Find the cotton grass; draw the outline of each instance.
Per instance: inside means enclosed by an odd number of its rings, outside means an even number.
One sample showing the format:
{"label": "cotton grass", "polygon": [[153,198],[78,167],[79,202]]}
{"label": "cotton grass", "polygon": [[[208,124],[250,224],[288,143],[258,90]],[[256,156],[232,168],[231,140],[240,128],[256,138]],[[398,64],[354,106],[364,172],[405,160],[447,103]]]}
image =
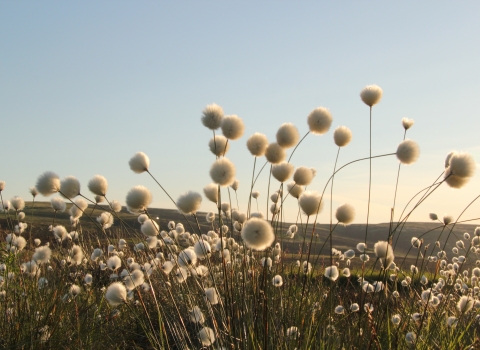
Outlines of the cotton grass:
{"label": "cotton grass", "polygon": [[262,251],[271,246],[275,238],[272,226],[266,221],[262,219],[256,218],[252,218],[247,220],[241,232],[241,236],[245,243],[247,247],[258,251]]}
{"label": "cotton grass", "polygon": [[307,120],[310,131],[314,134],[321,135],[325,134],[330,128],[333,119],[331,113],[327,108],[323,107],[318,107],[311,112],[308,117]]}
{"label": "cotton grass", "polygon": [[136,173],[142,173],[146,171],[148,171],[150,162],[149,158],[145,153],[141,152],[137,152],[129,161],[129,165],[131,170]]}
{"label": "cotton grass", "polygon": [[145,187],[140,185],[132,188],[128,193],[126,197],[126,203],[129,210],[134,212],[138,212],[145,211],[152,201],[152,196],[150,191]]}
{"label": "cotton grass", "polygon": [[235,176],[236,172],[234,164],[226,158],[220,158],[215,161],[212,165],[210,169],[210,176],[213,182],[223,187],[231,185],[235,180]]}

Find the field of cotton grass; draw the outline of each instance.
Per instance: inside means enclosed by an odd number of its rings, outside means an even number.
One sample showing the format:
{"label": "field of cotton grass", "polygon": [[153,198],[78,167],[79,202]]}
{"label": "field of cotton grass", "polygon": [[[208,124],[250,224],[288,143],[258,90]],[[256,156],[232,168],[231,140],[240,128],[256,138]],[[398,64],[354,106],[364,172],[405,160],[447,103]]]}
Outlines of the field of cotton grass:
{"label": "field of cotton grass", "polygon": [[[62,179],[50,170],[39,176],[28,203],[18,196],[7,200],[8,186],[0,181],[0,196],[3,212],[0,265],[0,347],[7,349],[72,348],[145,349],[479,349],[480,269],[480,227],[460,235],[454,230],[459,221],[450,216],[429,215],[432,220],[440,223],[436,240],[426,241],[422,235],[412,238],[410,250],[415,263],[406,265],[404,256],[395,256],[396,247],[410,215],[440,186],[460,188],[470,180],[477,165],[470,154],[452,151],[438,170],[444,172],[430,184],[425,184],[404,208],[392,208],[389,228],[382,240],[370,240],[368,218],[364,238],[349,249],[341,251],[333,243],[337,228],[353,223],[356,208],[348,203],[332,209],[332,201],[322,199],[335,193],[334,180],[337,173],[348,171],[350,163],[365,162],[370,164],[370,189],[373,158],[396,157],[398,162],[396,197],[402,164],[413,164],[419,157],[419,144],[405,137],[414,120],[403,118],[404,137],[397,149],[387,154],[373,155],[371,146],[367,157],[341,165],[336,163],[324,188],[309,188],[317,170],[289,163],[293,154],[301,151],[304,138],[329,133],[333,117],[327,108],[317,107],[307,117],[309,131],[302,138],[294,124],[286,123],[278,129],[275,142],[269,142],[265,135],[256,133],[249,137],[246,146],[252,157],[251,183],[239,186],[235,166],[228,158],[228,151],[244,133],[244,122],[236,115],[224,116],[221,106],[213,104],[204,108],[200,122],[213,133],[208,146],[212,154],[211,181],[200,193],[190,190],[175,200],[149,170],[150,160],[146,154],[138,151],[129,161],[130,170],[152,179],[152,190],[138,185],[126,192],[126,207],[108,197],[108,181],[98,174],[88,182],[88,194],[73,175]],[[51,196],[52,219],[43,230],[31,230],[37,195]],[[176,221],[151,215],[152,191],[168,197],[181,214]],[[361,101],[369,107],[370,129],[375,105],[380,102],[383,92],[379,86],[369,85],[360,92]],[[331,217],[328,237],[320,240],[316,232],[318,212],[329,209]],[[339,152],[349,144],[353,134],[345,125],[333,130],[333,138]],[[284,201],[299,203],[296,223],[285,223]],[[301,237],[299,250],[289,254],[284,251],[284,244]],[[258,212],[259,193],[267,197],[270,212]],[[203,198],[216,204],[216,212],[201,213]],[[260,173],[269,174],[268,188],[257,188],[256,182]],[[248,206],[240,209],[237,198],[240,192],[249,197]],[[68,224],[61,225],[58,220],[67,211],[70,218]],[[126,218],[126,211],[136,218],[139,229]],[[393,221],[394,213],[401,213],[399,221]]]}

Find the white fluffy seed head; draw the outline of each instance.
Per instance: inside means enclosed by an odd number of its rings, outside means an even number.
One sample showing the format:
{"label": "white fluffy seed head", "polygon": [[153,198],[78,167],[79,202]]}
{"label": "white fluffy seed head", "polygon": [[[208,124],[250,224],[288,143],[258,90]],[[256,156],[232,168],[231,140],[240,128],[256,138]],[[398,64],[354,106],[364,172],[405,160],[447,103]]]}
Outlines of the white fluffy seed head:
{"label": "white fluffy seed head", "polygon": [[94,194],[98,196],[105,196],[108,189],[108,183],[105,177],[104,177],[100,175],[96,175],[89,181],[88,186],[89,190]]}
{"label": "white fluffy seed head", "polygon": [[18,196],[14,196],[10,201],[11,204],[14,210],[15,209],[17,211],[24,209],[25,205],[25,204],[24,200],[20,197]]}
{"label": "white fluffy seed head", "polygon": [[125,286],[120,282],[114,282],[107,288],[106,292],[105,297],[110,306],[114,307],[124,303],[126,303],[127,297],[127,292]]}
{"label": "white fluffy seed head", "polygon": [[235,115],[229,115],[231,116],[226,116],[222,119],[221,126],[222,132],[224,136],[228,139],[232,140],[236,140],[240,138],[243,134],[245,128],[242,119]]}
{"label": "white fluffy seed head", "polygon": [[335,129],[334,134],[334,141],[337,146],[342,147],[343,147],[349,144],[352,138],[352,133],[350,129],[344,126],[340,126]]}
{"label": "white fluffy seed head", "polygon": [[205,327],[201,329],[198,334],[203,346],[208,346],[212,345],[215,341],[215,335],[214,331],[210,328],[209,327]]}
{"label": "white fluffy seed head", "polygon": [[126,197],[126,203],[129,210],[133,212],[138,212],[145,211],[152,201],[152,196],[150,191],[145,187],[140,185],[132,188],[128,193]]}
{"label": "white fluffy seed head", "polygon": [[262,251],[271,246],[275,238],[272,226],[271,227],[270,223],[262,219],[256,218],[251,218],[246,221],[241,232],[241,236],[245,243],[247,247],[258,251]]}
{"label": "white fluffy seed head", "polygon": [[387,242],[385,241],[378,241],[374,246],[374,251],[376,255],[377,259],[378,257],[382,263],[383,268],[387,269],[394,260],[394,255],[392,246]]}
{"label": "white fluffy seed head", "polygon": [[35,249],[35,253],[33,254],[32,259],[33,260],[38,264],[42,264],[48,262],[52,254],[52,253],[51,249],[47,246],[42,246]]}
{"label": "white fluffy seed head", "polygon": [[407,130],[413,126],[414,122],[414,121],[415,120],[411,119],[405,117],[403,118],[402,119],[402,125],[405,130]]}
{"label": "white fluffy seed head", "polygon": [[285,160],[286,156],[286,154],[285,149],[280,146],[279,144],[274,142],[275,143],[270,143],[267,147],[265,152],[265,156],[268,162],[272,164],[276,164],[280,163]]}
{"label": "white fluffy seed head", "polygon": [[36,188],[38,192],[45,196],[48,196],[59,191],[61,186],[59,176],[53,172],[49,171],[47,171],[38,177],[36,185]]}
{"label": "white fluffy seed head", "polygon": [[73,176],[68,176],[62,180],[60,186],[60,191],[63,196],[67,198],[71,199],[79,195],[80,193],[80,182]]}
{"label": "white fluffy seed head", "polygon": [[264,155],[266,151],[268,145],[268,141],[267,137],[263,134],[259,133],[254,133],[247,141],[247,147],[250,152],[253,156],[260,157]]}
{"label": "white fluffy seed head", "polygon": [[226,158],[220,158],[215,161],[211,167],[210,171],[210,175],[214,183],[218,184],[221,186],[228,186],[232,184],[235,180],[236,171],[234,165],[231,161]]}
{"label": "white fluffy seed head", "polygon": [[272,174],[275,179],[282,183],[286,181],[291,177],[294,170],[294,166],[290,163],[285,162],[281,162],[281,163],[273,165],[272,170]]}
{"label": "white fluffy seed head", "polygon": [[415,141],[411,140],[403,140],[398,146],[396,154],[397,157],[402,164],[406,164],[406,165],[414,163],[418,158],[420,153],[420,150],[418,145]]}
{"label": "white fluffy seed head", "polygon": [[351,223],[354,219],[355,215],[355,208],[351,205],[347,203],[346,203],[337,208],[336,213],[336,217],[339,222],[346,225]]}
{"label": "white fluffy seed head", "polygon": [[81,217],[88,206],[88,204],[83,198],[79,197],[80,198],[76,198],[73,202],[75,203],[70,207],[70,212],[71,216],[75,219],[77,219]]}
{"label": "white fluffy seed head", "polygon": [[188,191],[180,196],[177,200],[177,206],[180,211],[185,214],[195,214],[198,210],[200,207],[202,201],[202,197],[199,193],[192,191]]}
{"label": "white fluffy seed head", "polygon": [[315,173],[314,169],[301,166],[296,169],[293,175],[293,179],[297,185],[302,186],[306,186],[310,184],[314,177]]}
{"label": "white fluffy seed head", "polygon": [[320,212],[321,211],[323,207],[323,203],[321,195],[318,192],[314,191],[305,191],[299,198],[299,203],[300,207],[307,216],[313,215]]}
{"label": "white fluffy seed head", "polygon": [[280,146],[284,148],[288,148],[292,147],[296,145],[300,137],[298,130],[292,123],[284,123],[278,130],[276,136],[277,142]]}
{"label": "white fluffy seed head", "polygon": [[327,108],[323,107],[318,107],[312,111],[309,115],[307,119],[310,131],[314,134],[321,135],[325,134],[330,128],[333,119],[331,113]]}
{"label": "white fluffy seed head", "polygon": [[141,230],[144,235],[148,237],[157,236],[159,232],[159,225],[154,221],[149,219],[145,221],[144,221],[141,226]]}
{"label": "white fluffy seed head", "polygon": [[[34,198],[38,195],[39,192],[38,191],[36,188],[37,187],[30,187],[29,191]],[[0,191],[1,193],[1,189]]]}
{"label": "white fluffy seed head", "polygon": [[474,175],[476,166],[474,158],[470,154],[463,152],[450,152],[446,159],[446,163],[445,180],[449,186],[455,188],[459,188],[466,184],[470,178]]}
{"label": "white fluffy seed head", "polygon": [[231,188],[235,191],[237,191],[239,187],[239,181],[238,179],[234,179],[236,180],[231,184]]}
{"label": "white fluffy seed head", "polygon": [[339,275],[338,267],[335,265],[334,265],[326,268],[325,271],[324,276],[332,281],[336,281],[338,279]]}
{"label": "white fluffy seed head", "polygon": [[222,107],[219,106],[214,103],[206,106],[202,112],[203,116],[202,116],[201,120],[204,126],[212,130],[215,130],[219,128],[222,122],[222,121],[224,114]]}
{"label": "white fluffy seed head", "polygon": [[111,209],[115,212],[120,212],[122,210],[122,206],[120,202],[116,200],[112,200],[111,202],[110,200],[110,205]]}
{"label": "white fluffy seed head", "polygon": [[382,97],[383,93],[383,91],[379,86],[375,85],[368,85],[361,90],[360,96],[363,102],[367,105],[371,107],[376,104],[379,103]]}
{"label": "white fluffy seed head", "polygon": [[51,205],[54,210],[55,211],[64,212],[66,208],[66,204],[62,198],[63,197],[53,197],[51,200]]}
{"label": "white fluffy seed head", "polygon": [[129,165],[131,170],[136,173],[142,173],[149,170],[149,164],[150,163],[149,158],[145,153],[141,152],[137,152],[129,161]]}
{"label": "white fluffy seed head", "polygon": [[287,190],[290,195],[297,199],[301,196],[304,191],[304,189],[303,187],[298,185],[293,181],[287,184]]}
{"label": "white fluffy seed head", "polygon": [[228,151],[230,147],[230,143],[228,143],[228,139],[225,137],[221,135],[216,135],[216,136],[212,138],[209,142],[209,148],[212,153],[217,156],[221,156],[225,155]]}
{"label": "white fluffy seed head", "polygon": [[216,203],[218,202],[218,185],[214,183],[208,184],[210,185],[205,186],[203,190],[205,195],[211,202]]}

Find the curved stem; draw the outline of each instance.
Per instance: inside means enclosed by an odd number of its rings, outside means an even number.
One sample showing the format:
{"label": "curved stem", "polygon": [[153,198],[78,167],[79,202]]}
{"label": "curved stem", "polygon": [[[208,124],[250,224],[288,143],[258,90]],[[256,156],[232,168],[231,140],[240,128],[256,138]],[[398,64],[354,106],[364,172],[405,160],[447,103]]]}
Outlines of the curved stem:
{"label": "curved stem", "polygon": [[291,154],[287,162],[288,163],[290,163],[290,161],[294,153],[303,140],[305,139],[310,132],[311,131],[308,131],[297,144],[294,149],[293,149]]}

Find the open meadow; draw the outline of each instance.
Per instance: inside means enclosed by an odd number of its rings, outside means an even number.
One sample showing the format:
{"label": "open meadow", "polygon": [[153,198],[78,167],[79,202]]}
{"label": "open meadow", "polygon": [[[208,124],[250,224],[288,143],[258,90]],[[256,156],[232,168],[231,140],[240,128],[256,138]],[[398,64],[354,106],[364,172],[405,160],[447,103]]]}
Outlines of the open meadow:
{"label": "open meadow", "polygon": [[[371,117],[382,96],[382,88],[369,84],[360,93],[367,119],[370,112],[370,150],[366,157],[334,166],[323,188],[314,188],[311,184],[317,173],[313,168],[294,165],[290,162],[295,152],[302,152],[302,140],[329,133],[333,117],[327,108],[317,107],[307,116],[309,130],[302,138],[294,124],[281,124],[272,143],[264,134],[255,133],[247,140],[247,148],[252,158],[251,183],[239,186],[235,165],[228,158],[229,148],[239,147],[234,141],[242,136],[245,128],[242,119],[235,115],[225,116],[221,107],[215,104],[205,106],[200,122],[213,133],[209,143],[212,160],[210,171],[211,183],[204,187],[203,192],[189,191],[173,199],[150,168],[150,160],[144,152],[138,152],[128,161],[131,171],[150,178],[154,190],[137,185],[127,192],[124,204],[108,197],[108,181],[97,174],[84,186],[73,176],[62,178],[50,171],[41,174],[31,192],[32,197],[23,199],[9,194],[8,183],[0,182],[1,205],[0,235],[0,348],[9,349],[327,349],[479,349],[480,305],[480,228],[473,224],[479,217],[470,217],[430,214],[430,223],[409,222],[409,218],[441,185],[459,189],[472,179],[476,165],[472,155],[462,152],[450,152],[439,168],[440,177],[420,188],[408,203],[395,203],[403,166],[416,163],[420,153],[418,144],[406,137],[415,121],[405,118],[399,123],[403,128],[397,149],[383,155],[372,155]],[[348,171],[351,164],[361,162],[370,163],[369,195],[366,210],[370,213],[372,158],[396,157],[396,185],[390,217],[381,224],[354,224],[356,209],[350,202],[334,208],[335,178]],[[332,132],[339,153],[347,152],[352,133],[346,126],[340,126]],[[169,198],[178,210],[150,208],[153,190]],[[284,219],[286,201],[295,205],[294,221]],[[249,197],[247,208],[239,208],[237,192],[242,192]],[[256,181],[261,172],[269,178],[267,188],[258,188]],[[216,212],[209,212],[204,209],[204,199],[215,204]],[[319,222],[319,212],[330,212],[330,222]],[[268,213],[257,209],[260,192],[263,206],[267,201]]]}

